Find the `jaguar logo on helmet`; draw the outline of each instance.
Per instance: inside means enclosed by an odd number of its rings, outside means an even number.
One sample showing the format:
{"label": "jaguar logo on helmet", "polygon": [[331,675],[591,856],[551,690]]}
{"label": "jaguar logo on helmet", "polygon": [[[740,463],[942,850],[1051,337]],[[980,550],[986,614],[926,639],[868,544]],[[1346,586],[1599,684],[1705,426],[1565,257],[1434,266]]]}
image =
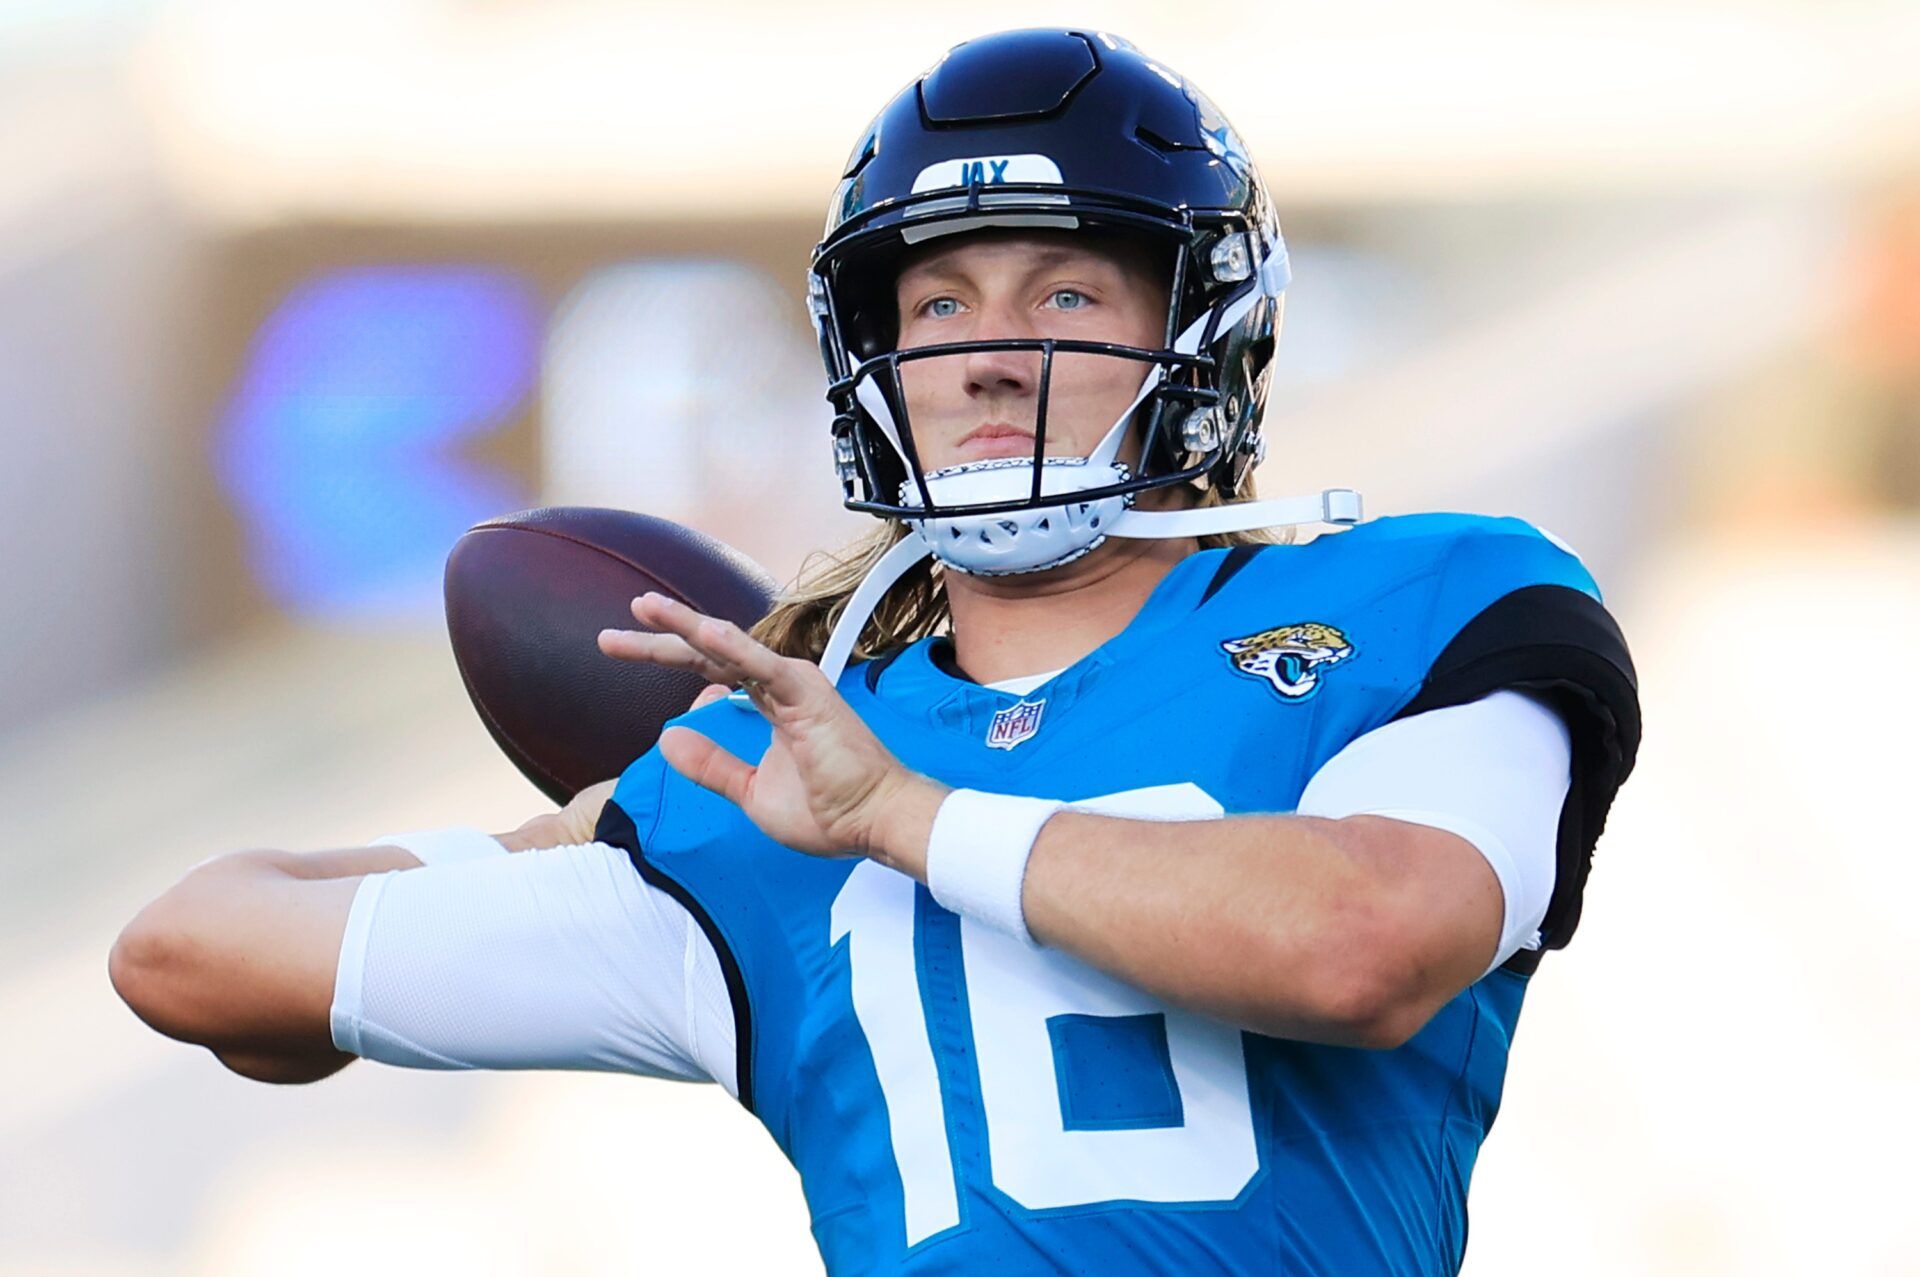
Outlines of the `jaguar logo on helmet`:
{"label": "jaguar logo on helmet", "polygon": [[1248,170],[1251,166],[1249,155],[1235,130],[1209,98],[1188,82],[1185,87],[1197,107],[1204,143],[1213,153],[1242,171]]}
{"label": "jaguar logo on helmet", "polygon": [[1341,630],[1322,622],[1302,622],[1277,627],[1247,636],[1224,641],[1220,647],[1228,654],[1237,673],[1266,681],[1285,702],[1306,700],[1319,689],[1322,673],[1354,657],[1356,649]]}

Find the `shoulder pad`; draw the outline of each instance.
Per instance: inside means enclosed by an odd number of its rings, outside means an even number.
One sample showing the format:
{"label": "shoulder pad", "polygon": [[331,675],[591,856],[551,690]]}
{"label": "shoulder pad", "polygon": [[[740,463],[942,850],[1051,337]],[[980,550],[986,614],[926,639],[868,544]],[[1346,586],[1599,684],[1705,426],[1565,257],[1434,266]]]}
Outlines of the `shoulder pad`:
{"label": "shoulder pad", "polygon": [[1572,547],[1555,535],[1519,517],[1449,512],[1430,512],[1378,518],[1331,538],[1334,552],[1387,553],[1408,569],[1424,561],[1436,571],[1445,569],[1455,588],[1487,587],[1499,581],[1510,590],[1532,584],[1567,585],[1601,599],[1600,590]]}

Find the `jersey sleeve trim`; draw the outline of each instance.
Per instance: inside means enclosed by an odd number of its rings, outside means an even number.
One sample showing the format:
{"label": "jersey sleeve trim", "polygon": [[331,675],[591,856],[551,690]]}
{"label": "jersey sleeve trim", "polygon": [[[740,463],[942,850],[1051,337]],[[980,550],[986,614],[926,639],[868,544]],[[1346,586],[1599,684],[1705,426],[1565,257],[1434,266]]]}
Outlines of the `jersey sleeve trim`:
{"label": "jersey sleeve trim", "polygon": [[594,833],[594,839],[624,851],[645,883],[660,890],[682,905],[710,942],[719,961],[734,1020],[736,1097],[750,1111],[755,1111],[752,1065],[753,1023],[744,974],[736,955],[712,916],[686,888],[646,856],[633,819],[616,801],[606,801]]}
{"label": "jersey sleeve trim", "polygon": [[1395,719],[1476,700],[1504,687],[1530,692],[1552,707],[1567,724],[1573,747],[1571,780],[1558,827],[1555,886],[1541,930],[1541,948],[1519,952],[1504,965],[1525,974],[1535,969],[1544,951],[1564,947],[1576,929],[1593,850],[1615,795],[1632,770],[1642,730],[1636,676],[1623,634],[1601,603],[1585,591],[1562,585],[1533,585],[1511,591],[1480,612],[1447,643],[1412,699],[1395,714]]}

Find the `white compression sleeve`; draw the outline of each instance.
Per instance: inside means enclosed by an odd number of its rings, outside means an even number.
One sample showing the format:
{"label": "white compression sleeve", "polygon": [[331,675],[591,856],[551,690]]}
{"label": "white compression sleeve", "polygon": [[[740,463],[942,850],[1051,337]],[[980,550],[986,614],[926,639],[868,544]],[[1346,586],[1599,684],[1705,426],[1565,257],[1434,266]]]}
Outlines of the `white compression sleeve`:
{"label": "white compression sleeve", "polygon": [[386,1063],[421,1068],[590,1069],[719,1082],[735,1089],[734,1026],[716,953],[682,905],[640,879],[624,851],[596,842],[371,875],[361,883],[351,907],[337,970],[331,1021],[336,1048]]}
{"label": "white compression sleeve", "polygon": [[1331,818],[1369,813],[1442,829],[1466,839],[1485,857],[1499,881],[1504,901],[1503,927],[1490,972],[1523,948],[1535,948],[1555,883],[1559,816],[1570,785],[1571,741],[1566,725],[1554,711],[1528,695],[1503,689],[1474,702],[1421,713],[1384,725],[1355,739],[1324,764],[1310,780],[1297,805],[1299,814]]}

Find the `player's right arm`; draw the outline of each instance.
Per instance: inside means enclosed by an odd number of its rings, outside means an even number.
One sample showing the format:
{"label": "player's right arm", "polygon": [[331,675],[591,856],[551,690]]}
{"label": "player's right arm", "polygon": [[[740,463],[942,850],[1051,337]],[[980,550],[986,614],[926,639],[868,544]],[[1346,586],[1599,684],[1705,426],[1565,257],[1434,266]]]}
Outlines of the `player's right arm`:
{"label": "player's right arm", "polygon": [[163,1035],[208,1048],[234,1071],[265,1081],[312,1081],[336,1071],[353,1058],[333,1046],[328,1026],[337,959],[353,898],[366,875],[421,867],[413,855],[392,846],[304,854],[248,850],[206,860],[139,912],[121,932],[109,955],[109,973],[117,992],[143,1021]]}
{"label": "player's right arm", "polygon": [[297,1082],[325,1077],[359,1056],[417,1068],[582,1068],[731,1081],[732,1026],[710,945],[678,904],[641,881],[623,851],[587,840],[506,855],[507,845],[576,834],[573,824],[548,816],[487,844],[499,854],[427,866],[397,847],[313,853],[243,852],[205,862],[136,917],[117,941],[109,964],[115,986],[139,1016],[164,1034],[210,1048],[231,1069],[262,1081]]}
{"label": "player's right arm", "polygon": [[[258,1081],[313,1082],[337,1071],[355,1058],[333,1046],[329,1023],[338,960],[353,900],[367,875],[421,868],[421,860],[399,847],[376,846],[323,852],[247,851],[208,858],[140,912],[121,933],[109,954],[109,974],[116,991],[149,1026],[172,1038],[209,1048],[228,1068]],[[509,852],[587,841],[616,782],[606,781],[584,789],[560,811],[537,815],[497,841]]]}

